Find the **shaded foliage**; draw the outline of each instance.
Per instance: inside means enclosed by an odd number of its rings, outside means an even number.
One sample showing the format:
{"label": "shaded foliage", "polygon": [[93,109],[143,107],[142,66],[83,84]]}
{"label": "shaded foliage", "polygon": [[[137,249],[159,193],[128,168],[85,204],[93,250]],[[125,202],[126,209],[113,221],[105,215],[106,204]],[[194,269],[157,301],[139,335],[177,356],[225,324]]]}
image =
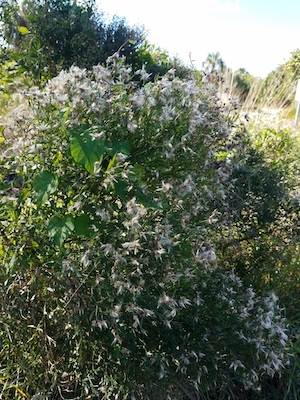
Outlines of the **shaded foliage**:
{"label": "shaded foliage", "polygon": [[246,157],[243,163],[234,171],[235,181],[235,186],[230,197],[234,225],[228,231],[221,242],[222,252],[221,260],[230,266],[235,268],[238,274],[258,291],[275,290],[279,293],[282,303],[286,305],[288,314],[291,319],[298,318],[298,312],[300,305],[296,294],[300,288],[300,276],[298,270],[300,262],[298,255],[298,240],[300,233],[300,209],[298,195],[299,177],[299,165],[298,158],[299,144],[291,130],[285,129],[278,130],[269,128],[260,128],[256,126],[250,135],[251,139],[246,146]]}
{"label": "shaded foliage", "polygon": [[97,10],[94,2],[87,1],[78,3],[67,0],[45,0],[41,2],[33,0],[25,0],[20,8],[16,2],[4,1],[1,8],[3,21],[2,37],[14,48],[13,56],[20,72],[25,72],[31,75],[37,84],[57,75],[59,71],[74,65],[84,68],[90,68],[94,65],[105,62],[107,58],[119,50],[126,57],[129,64],[133,62],[137,50],[144,38],[143,28],[130,28],[124,19],[116,17],[108,24],[102,13]]}

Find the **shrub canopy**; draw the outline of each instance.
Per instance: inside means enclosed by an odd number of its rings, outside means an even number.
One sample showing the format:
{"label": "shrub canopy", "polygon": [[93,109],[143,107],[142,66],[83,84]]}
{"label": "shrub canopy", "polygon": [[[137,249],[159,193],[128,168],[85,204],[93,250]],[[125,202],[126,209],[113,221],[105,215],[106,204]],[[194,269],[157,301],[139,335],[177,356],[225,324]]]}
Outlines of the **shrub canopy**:
{"label": "shrub canopy", "polygon": [[218,267],[211,234],[227,222],[227,192],[232,187],[231,176],[239,149],[236,140],[241,131],[234,126],[228,109],[219,103],[216,93],[209,85],[199,87],[193,79],[184,81],[174,77],[174,70],[154,83],[147,83],[149,76],[144,67],[137,72],[143,85],[135,83],[135,78],[124,64],[113,57],[109,69],[98,65],[89,71],[74,67],[48,82],[44,90],[32,88],[28,96],[32,118],[18,119],[12,129],[20,139],[11,146],[7,135],[1,166],[3,199],[1,203],[1,260],[0,287],[1,337],[0,362],[4,372],[4,392],[8,397],[39,394],[45,397],[116,399],[117,394],[123,398],[174,398],[185,389],[207,390],[228,385],[229,380],[247,388],[259,386],[259,377],[278,373],[286,362],[283,349],[287,341],[285,324],[274,293],[264,298],[257,297],[251,288],[245,289],[239,277]]}

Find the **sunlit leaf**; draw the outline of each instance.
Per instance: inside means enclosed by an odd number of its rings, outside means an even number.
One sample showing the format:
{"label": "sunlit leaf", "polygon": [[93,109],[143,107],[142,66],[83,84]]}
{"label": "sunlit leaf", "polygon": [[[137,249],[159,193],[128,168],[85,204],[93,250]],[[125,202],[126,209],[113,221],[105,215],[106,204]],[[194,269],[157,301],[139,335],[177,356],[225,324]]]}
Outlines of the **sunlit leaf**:
{"label": "sunlit leaf", "polygon": [[107,167],[107,171],[108,171],[116,165],[117,155],[115,154],[110,161]]}
{"label": "sunlit leaf", "polygon": [[33,186],[36,193],[37,201],[41,204],[48,200],[49,196],[54,193],[57,189],[58,185],[58,180],[57,176],[53,174],[48,171],[41,171],[35,178],[33,182]]}
{"label": "sunlit leaf", "polygon": [[17,28],[19,32],[23,35],[25,35],[29,33],[29,31],[27,27],[23,26],[18,26]]}
{"label": "sunlit leaf", "polygon": [[74,221],[72,217],[70,216],[58,217],[60,216],[55,216],[50,219],[47,229],[48,229],[49,236],[54,239],[55,242],[59,248],[70,235],[74,229]]}
{"label": "sunlit leaf", "polygon": [[75,162],[83,166],[90,174],[94,174],[94,166],[96,162],[101,164],[105,150],[105,142],[101,140],[93,140],[90,134],[79,135],[79,134],[72,135],[70,147],[71,154]]}
{"label": "sunlit leaf", "polygon": [[67,120],[68,120],[69,115],[71,110],[71,107],[67,107],[66,109],[62,110],[62,125],[65,125]]}

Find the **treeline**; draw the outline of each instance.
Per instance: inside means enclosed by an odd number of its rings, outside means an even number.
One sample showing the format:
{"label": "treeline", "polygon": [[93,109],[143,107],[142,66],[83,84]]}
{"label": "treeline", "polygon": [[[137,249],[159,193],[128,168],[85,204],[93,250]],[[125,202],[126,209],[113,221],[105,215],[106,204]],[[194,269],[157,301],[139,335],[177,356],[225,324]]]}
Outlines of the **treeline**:
{"label": "treeline", "polygon": [[[106,65],[107,58],[117,54],[126,58],[126,64],[132,68],[133,73],[145,66],[152,80],[163,75],[171,68],[175,68],[177,77],[186,77],[193,67],[186,67],[180,59],[172,57],[165,51],[148,42],[146,29],[141,26],[130,26],[123,17],[116,16],[110,21],[106,18],[105,13],[98,8],[95,0],[74,1],[70,0],[25,0],[21,3],[16,0],[0,0],[0,46],[1,84],[9,78],[22,77],[22,82],[27,82],[28,86],[35,85],[42,86],[50,79],[58,75],[61,70],[67,69],[73,65],[90,70],[96,64]],[[216,73],[222,76],[231,97],[235,97],[247,110],[265,107],[274,108],[293,108],[293,103],[296,83],[300,75],[300,50],[296,49],[286,63],[280,65],[264,79],[254,77],[244,67],[234,71],[226,66],[219,53],[209,53],[199,73],[200,80],[208,74],[212,76]]]}
{"label": "treeline", "polygon": [[11,62],[10,70],[14,70],[16,75],[25,73],[34,84],[42,85],[46,81],[57,75],[63,69],[67,69],[73,65],[89,69],[98,64],[105,64],[108,58],[116,54],[126,57],[126,64],[132,67],[133,72],[139,70],[143,65],[147,65],[147,71],[153,77],[165,74],[170,68],[175,67],[179,76],[183,75],[188,71],[179,60],[173,59],[164,51],[152,45],[147,42],[145,29],[140,26],[129,26],[124,18],[116,16],[109,22],[103,12],[97,8],[95,0],[74,1],[68,0],[25,0],[21,4],[16,0],[2,0],[0,4],[1,31],[1,63]]}
{"label": "treeline", "polygon": [[279,65],[264,78],[252,76],[244,67],[234,71],[226,65],[219,52],[213,53],[209,53],[202,65],[202,76],[211,78],[220,83],[220,95],[226,93],[230,98],[235,98],[243,109],[249,111],[256,111],[264,109],[275,109],[285,111],[285,115],[290,115],[295,112],[294,105],[295,92],[297,83],[300,78],[300,49],[291,52],[290,58],[284,63]]}

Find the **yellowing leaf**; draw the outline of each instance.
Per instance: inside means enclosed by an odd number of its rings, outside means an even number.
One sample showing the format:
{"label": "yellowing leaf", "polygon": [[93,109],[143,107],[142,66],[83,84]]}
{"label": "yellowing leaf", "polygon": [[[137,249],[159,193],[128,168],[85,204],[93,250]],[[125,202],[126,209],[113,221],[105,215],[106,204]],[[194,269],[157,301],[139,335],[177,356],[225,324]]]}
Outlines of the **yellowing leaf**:
{"label": "yellowing leaf", "polygon": [[29,33],[29,30],[24,26],[18,26],[18,28],[17,28],[19,32],[23,35],[25,35]]}

